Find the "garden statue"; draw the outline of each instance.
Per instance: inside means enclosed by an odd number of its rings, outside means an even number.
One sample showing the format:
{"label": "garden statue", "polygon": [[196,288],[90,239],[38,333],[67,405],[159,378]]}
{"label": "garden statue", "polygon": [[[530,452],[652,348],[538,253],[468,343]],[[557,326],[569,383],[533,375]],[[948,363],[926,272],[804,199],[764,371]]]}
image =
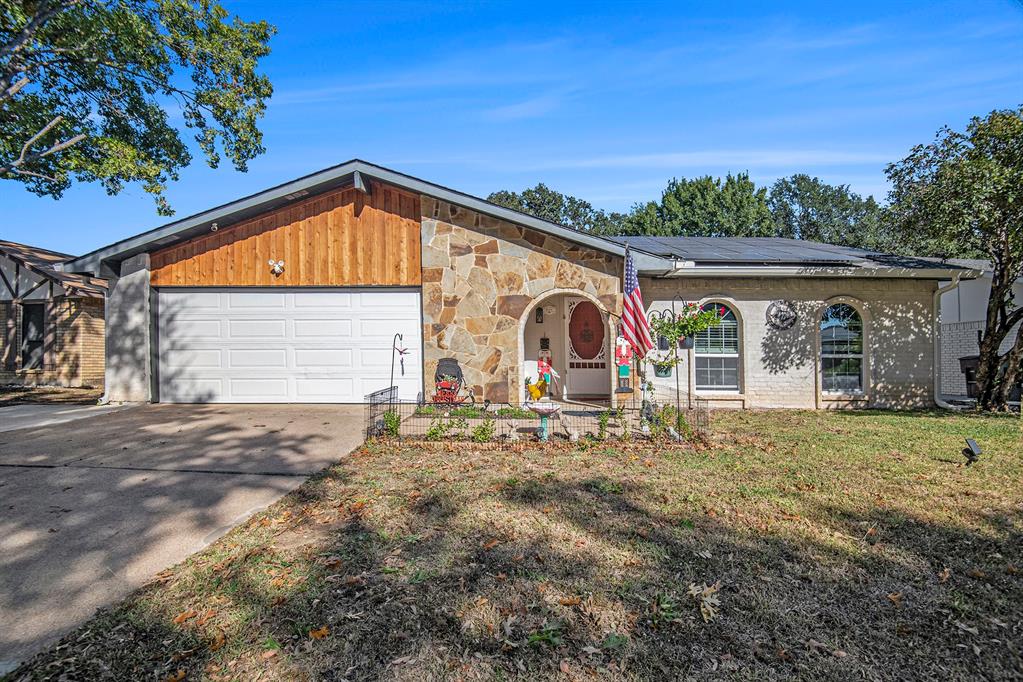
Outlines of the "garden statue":
{"label": "garden statue", "polygon": [[623,336],[619,336],[616,342],[615,357],[616,364],[618,368],[617,375],[617,392],[624,393],[631,392],[631,367],[634,351],[631,343]]}

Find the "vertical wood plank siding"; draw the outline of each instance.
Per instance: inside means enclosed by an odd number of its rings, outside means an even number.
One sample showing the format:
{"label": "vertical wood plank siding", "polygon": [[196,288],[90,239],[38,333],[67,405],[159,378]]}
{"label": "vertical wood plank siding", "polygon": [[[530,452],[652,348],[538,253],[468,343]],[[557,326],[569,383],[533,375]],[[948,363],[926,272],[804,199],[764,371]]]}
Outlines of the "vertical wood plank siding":
{"label": "vertical wood plank siding", "polygon": [[[353,188],[321,195],[152,254],[152,282],[154,286],[363,286],[384,285],[421,286],[420,199],[389,186],[374,184],[369,197]],[[278,278],[271,274],[268,260],[285,260],[285,273]]]}

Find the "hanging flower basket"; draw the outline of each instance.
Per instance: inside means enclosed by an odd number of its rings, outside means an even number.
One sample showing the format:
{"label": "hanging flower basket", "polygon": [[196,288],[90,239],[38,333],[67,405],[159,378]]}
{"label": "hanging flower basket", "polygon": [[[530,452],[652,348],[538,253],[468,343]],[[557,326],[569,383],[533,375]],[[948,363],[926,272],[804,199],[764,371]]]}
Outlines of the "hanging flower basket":
{"label": "hanging flower basket", "polygon": [[658,364],[654,366],[654,373],[656,377],[662,378],[666,378],[671,376],[672,372],[672,364]]}
{"label": "hanging flower basket", "polygon": [[681,349],[690,349],[694,348],[695,340],[695,336],[683,336],[678,339],[678,347]]}

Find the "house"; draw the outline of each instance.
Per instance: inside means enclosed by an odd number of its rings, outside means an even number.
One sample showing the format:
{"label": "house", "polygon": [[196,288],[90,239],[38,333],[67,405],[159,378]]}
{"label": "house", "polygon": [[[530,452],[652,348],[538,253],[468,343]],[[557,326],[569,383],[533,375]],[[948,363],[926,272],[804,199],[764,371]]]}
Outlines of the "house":
{"label": "house", "polygon": [[106,281],[88,276],[63,272],[55,269],[73,256],[8,241],[0,241],[0,384],[80,386],[102,386],[104,375],[104,299]]}
{"label": "house", "polygon": [[64,271],[108,278],[106,391],[110,400],[185,402],[360,402],[367,393],[395,383],[403,400],[430,393],[438,359],[456,357],[477,397],[495,402],[519,402],[541,348],[549,350],[559,380],[554,390],[563,397],[618,403],[623,397],[615,391],[614,344],[622,307],[621,283],[626,247],[630,246],[647,304],[656,312],[681,299],[714,303],[727,317],[690,351],[681,376],[657,379],[659,398],[677,390],[727,406],[825,407],[863,405],[903,407],[933,404],[935,373],[935,311],[939,281],[977,276],[970,269],[828,246],[781,240],[608,239],[580,232],[357,159],[113,243],[65,264]]}
{"label": "house", "polygon": [[[981,272],[978,278],[963,282],[957,287],[942,295],[940,324],[941,392],[944,398],[951,400],[960,400],[969,398],[965,374],[961,370],[960,359],[978,355],[981,336],[985,327],[987,307],[992,282],[991,265],[988,261],[971,259],[949,259],[948,263]],[[999,352],[1006,353],[1015,342],[1020,326],[1016,327],[1002,342]],[[1017,306],[1023,305],[1023,279],[1018,279],[1013,288],[1013,300]]]}

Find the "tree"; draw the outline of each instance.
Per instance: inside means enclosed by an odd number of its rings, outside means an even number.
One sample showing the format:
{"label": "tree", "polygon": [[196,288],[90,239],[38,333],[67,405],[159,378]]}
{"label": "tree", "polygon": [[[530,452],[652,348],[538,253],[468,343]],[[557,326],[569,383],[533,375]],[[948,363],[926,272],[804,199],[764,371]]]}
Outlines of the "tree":
{"label": "tree", "polygon": [[933,251],[950,255],[984,255],[992,265],[992,286],[987,306],[985,327],[981,342],[978,372],[978,407],[988,410],[1005,410],[1012,386],[1020,376],[1023,362],[1023,334],[1018,333],[1012,346],[1005,354],[999,354],[999,347],[1016,325],[1023,321],[1023,307],[1014,307],[1012,299],[1012,286],[1023,274],[1023,105],[1016,109],[993,111],[984,118],[972,118],[964,133],[942,127],[933,143],[914,147],[906,158],[887,167],[886,172],[893,186],[890,195],[892,211],[905,235],[921,235],[931,243]]}
{"label": "tree", "polygon": [[734,237],[754,237],[775,236],[775,226],[767,201],[766,188],[757,188],[746,172],[736,175],[728,174],[724,181],[707,176],[691,179],[672,179],[662,194],[660,203],[652,202],[636,205],[624,224],[625,235]]}
{"label": "tree", "polygon": [[768,205],[773,215],[778,236],[854,247],[890,253],[908,253],[915,249],[904,239],[895,238],[886,221],[883,208],[871,197],[864,198],[850,190],[848,185],[830,185],[817,178],[804,174],[796,174],[788,178],[779,179],[773,184],[768,197]]}
{"label": "tree", "polygon": [[0,0],[0,177],[24,183],[29,191],[58,198],[74,182],[99,182],[109,194],[117,194],[126,183],[138,182],[155,197],[160,214],[172,213],[164,197],[167,182],[178,179],[178,171],[189,164],[193,156],[170,120],[180,115],[210,166],[216,168],[224,155],[242,172],[248,161],[264,151],[258,121],[273,90],[268,79],[256,71],[258,60],[269,53],[269,39],[276,30],[264,21],[247,22],[233,16],[213,0]]}
{"label": "tree", "polygon": [[574,229],[604,235],[620,234],[620,226],[625,217],[621,214],[614,212],[609,213],[595,208],[588,202],[552,189],[539,182],[535,187],[526,189],[521,193],[504,190],[493,192],[487,197],[487,201]]}

